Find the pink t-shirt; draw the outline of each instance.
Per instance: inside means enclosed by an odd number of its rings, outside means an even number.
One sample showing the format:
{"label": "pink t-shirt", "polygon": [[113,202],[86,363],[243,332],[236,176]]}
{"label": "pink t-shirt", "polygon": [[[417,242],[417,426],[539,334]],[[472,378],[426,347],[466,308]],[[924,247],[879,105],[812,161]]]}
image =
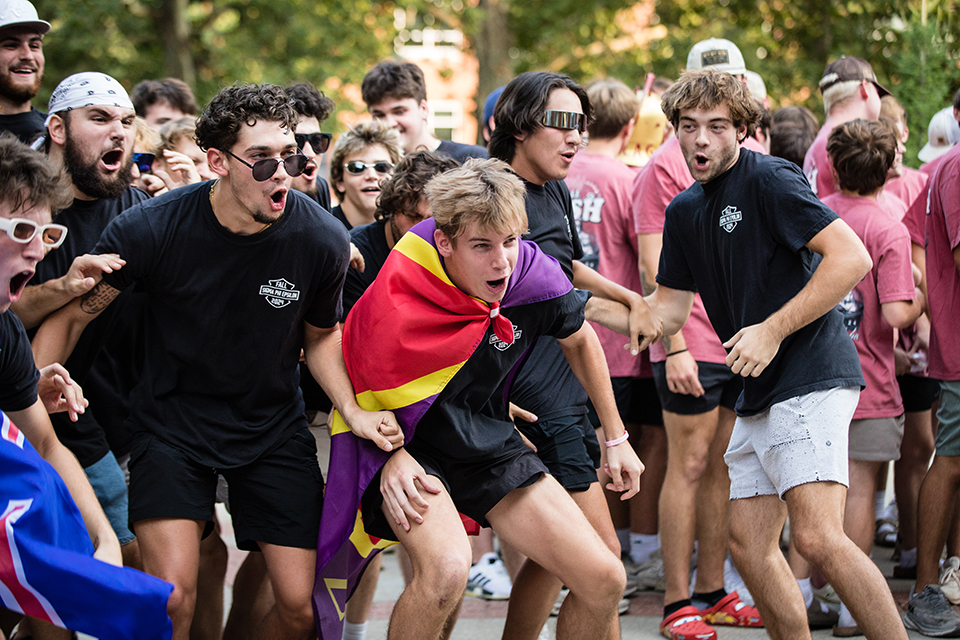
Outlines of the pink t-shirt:
{"label": "pink t-shirt", "polygon": [[938,157],[931,161],[920,166],[919,171],[925,173],[928,177],[932,177],[936,170],[936,169],[942,161],[946,154],[945,154]]}
{"label": "pink t-shirt", "polygon": [[929,176],[921,171],[904,166],[902,175],[896,178],[890,179],[884,185],[883,194],[894,194],[903,201],[908,209],[914,204],[917,199],[926,196],[926,186]]}
{"label": "pink t-shirt", "polygon": [[766,148],[755,138],[749,136],[741,143],[741,147],[766,155],[768,155]]}
{"label": "pink t-shirt", "polygon": [[894,330],[883,318],[881,305],[889,302],[914,300],[915,294],[912,273],[909,235],[903,224],[895,220],[875,202],[867,198],[850,196],[837,192],[822,201],[840,216],[862,240],[873,260],[873,268],[840,303],[846,327],[857,348],[866,384],[853,419],[896,417],[903,413],[903,406],[894,366]]}
{"label": "pink t-shirt", "polygon": [[893,219],[899,222],[903,220],[908,210],[907,204],[899,197],[892,193],[888,193],[885,188],[879,195],[877,202]]}
{"label": "pink t-shirt", "polygon": [[931,333],[928,355],[930,376],[940,380],[955,381],[960,379],[960,340],[957,336],[960,325],[960,275],[954,262],[953,251],[960,243],[960,146],[956,146],[943,157],[929,184],[928,214],[926,218],[926,253],[928,304],[931,327]]}
{"label": "pink t-shirt", "polygon": [[832,164],[827,153],[826,147],[828,138],[834,127],[832,126],[824,125],[819,132],[806,154],[803,165],[803,171],[814,192],[821,200],[838,190],[834,180]]}
{"label": "pink t-shirt", "polygon": [[[675,196],[693,184],[694,180],[685,161],[678,138],[673,138],[656,150],[634,181],[632,198],[635,229],[637,234],[662,234],[667,206]],[[698,294],[695,298],[691,314],[682,331],[687,348],[696,361],[724,364],[726,353],[711,324]],[[650,347],[650,358],[652,362],[661,362],[665,360],[666,353],[660,341]]]}
{"label": "pink t-shirt", "polygon": [[[639,275],[637,237],[633,230],[630,200],[634,171],[618,160],[609,156],[581,151],[575,157],[565,181],[571,195],[575,219],[584,249],[583,262],[610,280],[636,292],[643,292]],[[627,337],[592,322],[602,345],[612,377],[642,377],[642,358],[633,356],[622,347],[628,342]],[[648,364],[647,377],[651,375]]]}

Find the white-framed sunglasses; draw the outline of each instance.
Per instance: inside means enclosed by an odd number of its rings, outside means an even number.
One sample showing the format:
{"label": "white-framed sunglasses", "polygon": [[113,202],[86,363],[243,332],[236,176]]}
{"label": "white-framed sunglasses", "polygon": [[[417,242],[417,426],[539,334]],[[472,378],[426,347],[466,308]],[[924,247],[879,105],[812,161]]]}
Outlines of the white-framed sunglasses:
{"label": "white-framed sunglasses", "polygon": [[65,226],[57,224],[40,225],[32,220],[20,218],[6,218],[0,217],[0,231],[5,232],[8,237],[15,242],[25,244],[31,242],[39,232],[44,247],[52,249],[59,247],[65,239],[68,230]]}

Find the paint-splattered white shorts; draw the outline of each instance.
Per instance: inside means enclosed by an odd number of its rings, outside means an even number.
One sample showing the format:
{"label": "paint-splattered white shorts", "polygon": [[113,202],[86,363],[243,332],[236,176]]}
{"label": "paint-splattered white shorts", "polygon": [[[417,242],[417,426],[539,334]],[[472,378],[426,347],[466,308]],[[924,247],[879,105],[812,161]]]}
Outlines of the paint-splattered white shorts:
{"label": "paint-splattered white shorts", "polygon": [[791,488],[809,482],[835,482],[848,486],[848,429],[859,400],[859,387],[822,390],[787,399],[754,416],[737,418],[724,459],[729,468],[731,482],[730,499],[739,499],[765,495],[777,495],[781,498]]}

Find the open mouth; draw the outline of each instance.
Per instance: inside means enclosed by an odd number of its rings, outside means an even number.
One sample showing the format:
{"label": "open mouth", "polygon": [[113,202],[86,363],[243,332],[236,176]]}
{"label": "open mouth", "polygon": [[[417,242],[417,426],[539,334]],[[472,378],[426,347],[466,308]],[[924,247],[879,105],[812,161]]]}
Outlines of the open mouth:
{"label": "open mouth", "polygon": [[274,211],[279,211],[283,209],[285,203],[286,189],[281,189],[276,191],[270,195],[271,206]]}
{"label": "open mouth", "polygon": [[573,159],[577,152],[577,150],[576,149],[572,150],[566,151],[560,154],[567,162],[572,162]]}
{"label": "open mouth", "polygon": [[18,68],[12,69],[12,73],[19,75],[30,75],[36,73],[37,69],[33,67],[22,67]]}
{"label": "open mouth", "polygon": [[361,190],[362,193],[373,194],[379,194],[381,190],[378,185],[374,187],[366,187],[362,189]]}
{"label": "open mouth", "polygon": [[33,271],[24,271],[12,277],[10,281],[9,289],[11,301],[16,301],[20,296],[27,283],[33,275]]}
{"label": "open mouth", "polygon": [[314,163],[308,162],[306,167],[304,171],[300,176],[304,178],[309,181],[313,181],[316,177],[317,167]]}
{"label": "open mouth", "polygon": [[111,171],[119,169],[121,161],[123,157],[123,151],[120,149],[114,149],[104,154],[101,158],[102,162],[106,169]]}
{"label": "open mouth", "polygon": [[709,158],[702,154],[696,154],[694,159],[695,161],[695,165],[699,168],[705,168],[709,162]]}
{"label": "open mouth", "polygon": [[506,282],[506,278],[502,278],[495,280],[487,281],[487,286],[493,291],[498,291],[502,290],[505,286]]}

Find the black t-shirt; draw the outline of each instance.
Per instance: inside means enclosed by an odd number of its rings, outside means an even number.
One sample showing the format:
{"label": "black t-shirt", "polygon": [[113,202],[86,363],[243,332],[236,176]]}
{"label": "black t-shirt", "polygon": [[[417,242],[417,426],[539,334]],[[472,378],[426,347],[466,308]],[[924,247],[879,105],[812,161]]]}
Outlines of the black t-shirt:
{"label": "black t-shirt", "polygon": [[486,148],[480,146],[460,143],[445,140],[441,140],[440,144],[436,150],[438,153],[442,153],[447,155],[461,163],[461,164],[470,158],[475,158],[486,159],[490,157]]}
{"label": "black t-shirt", "polygon": [[29,145],[37,138],[37,136],[45,131],[45,122],[47,114],[32,107],[31,110],[26,112],[7,115],[0,114],[0,131],[11,131],[22,142]]}
{"label": "black t-shirt", "polygon": [[11,310],[0,315],[0,410],[8,413],[25,410],[37,402],[39,373],[35,365],[29,341],[21,321]]}
{"label": "black t-shirt", "polygon": [[338,205],[330,209],[330,213],[339,221],[341,222],[347,231],[351,231],[353,227],[350,223],[346,217],[345,213],[343,211],[342,206],[338,204]]}
{"label": "black t-shirt", "polygon": [[540,336],[553,336],[550,340],[567,337],[578,330],[584,321],[584,297],[574,289],[559,298],[505,309],[503,313],[515,327],[515,341],[511,346],[499,341],[490,327],[477,349],[445,387],[417,425],[415,436],[406,446],[412,453],[422,451],[449,458],[464,460],[481,459],[499,451],[515,431],[503,400],[509,373],[527,350]]}
{"label": "black t-shirt", "polygon": [[348,270],[343,293],[343,301],[344,319],[365,291],[371,285],[383,266],[390,252],[390,248],[387,244],[385,233],[386,220],[377,220],[375,222],[352,229],[350,233],[351,241],[364,257],[365,267],[363,273],[353,268]]}
{"label": "black t-shirt", "polygon": [[[519,407],[535,414],[541,420],[567,415],[586,415],[588,395],[571,369],[556,339],[543,336],[531,351],[511,389],[510,400]],[[573,261],[583,256],[583,250],[575,226],[571,197],[564,181],[552,181],[540,186],[524,180],[526,191],[525,201],[529,230],[524,239],[536,242],[543,252],[557,259],[567,278],[573,280]]]}
{"label": "black t-shirt", "polygon": [[210,207],[210,182],[178,189],[131,209],[108,226],[94,252],[126,255],[125,268],[104,277],[106,283],[122,291],[135,283],[145,291],[145,346],[143,374],[133,394],[130,424],[135,430],[145,430],[184,451],[193,461],[216,469],[243,466],[279,445],[305,424],[297,366],[303,341],[305,322],[320,328],[334,327],[341,314],[341,292],[349,258],[348,234],[338,222],[321,212],[314,200],[291,190],[283,217],[259,234],[243,236],[230,233],[218,221]]}
{"label": "black t-shirt", "polygon": [[[73,423],[65,413],[51,415],[51,421],[61,442],[76,455],[82,467],[87,467],[102,459],[111,448],[120,456],[129,450],[130,436],[121,424],[128,410],[129,392],[136,379],[131,377],[138,368],[135,359],[137,332],[143,321],[130,302],[138,294],[131,292],[121,296],[85,330],[64,366],[83,388],[92,405]],[[91,252],[107,225],[123,211],[149,198],[143,191],[130,187],[118,199],[86,201],[78,199],[57,215],[56,222],[69,228],[64,244],[49,253],[37,266],[36,274],[29,284],[38,284],[61,277],[69,270],[74,258]]]}
{"label": "black t-shirt", "polygon": [[314,199],[319,203],[321,207],[327,211],[331,211],[331,199],[329,186],[326,180],[322,177],[318,175],[315,182],[317,187],[317,193]]}
{"label": "black t-shirt", "polygon": [[[821,258],[804,245],[838,216],[816,198],[801,171],[791,162],[742,149],[737,163],[726,173],[704,185],[697,182],[673,199],[667,209],[657,282],[672,289],[699,291],[711,322],[722,342],[730,339],[740,328],[760,323],[794,297],[810,279]],[[836,308],[787,337],[781,344],[778,353],[759,378],[747,377],[736,408],[740,415],[754,415],[787,398],[829,388],[864,385],[857,352],[844,327],[841,314]]]}

